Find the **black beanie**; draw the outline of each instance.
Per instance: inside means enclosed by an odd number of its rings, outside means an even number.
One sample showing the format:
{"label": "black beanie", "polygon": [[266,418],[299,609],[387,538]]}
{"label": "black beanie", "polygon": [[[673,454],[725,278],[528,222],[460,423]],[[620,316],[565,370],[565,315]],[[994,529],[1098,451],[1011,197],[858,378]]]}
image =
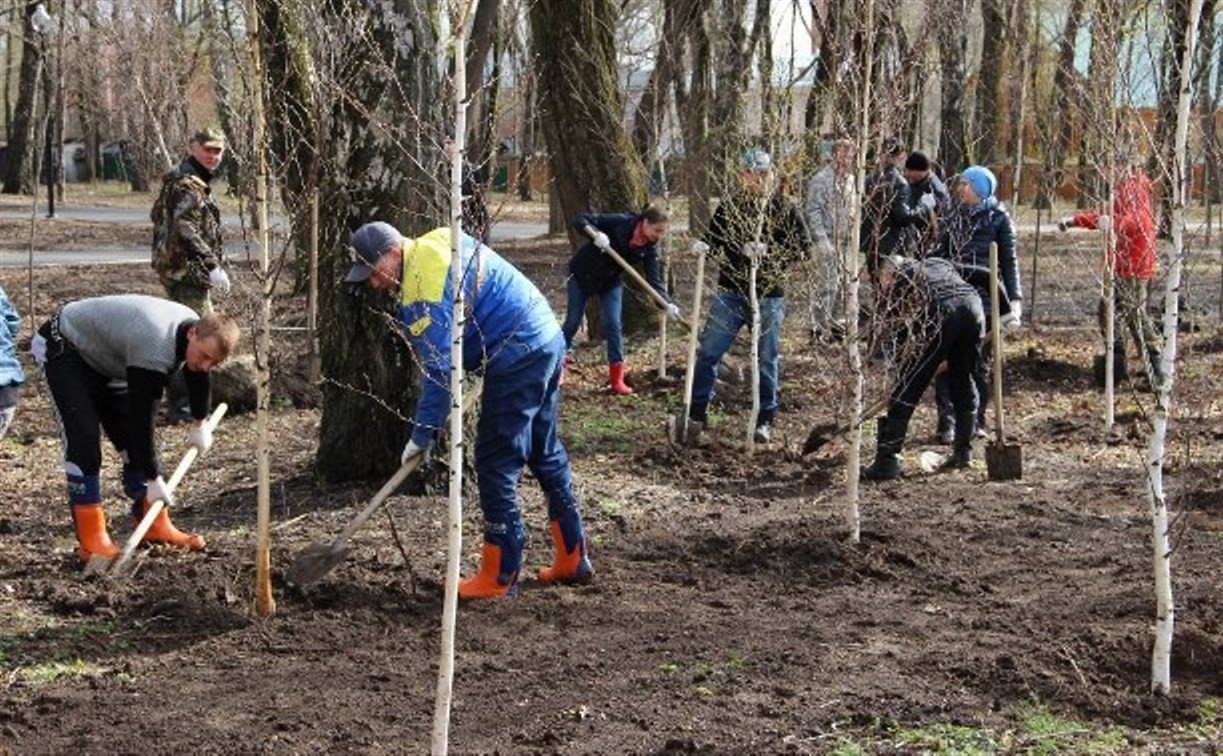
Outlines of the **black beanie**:
{"label": "black beanie", "polygon": [[929,171],[931,167],[930,161],[926,155],[919,151],[912,151],[908,156],[904,166],[906,170],[923,171]]}

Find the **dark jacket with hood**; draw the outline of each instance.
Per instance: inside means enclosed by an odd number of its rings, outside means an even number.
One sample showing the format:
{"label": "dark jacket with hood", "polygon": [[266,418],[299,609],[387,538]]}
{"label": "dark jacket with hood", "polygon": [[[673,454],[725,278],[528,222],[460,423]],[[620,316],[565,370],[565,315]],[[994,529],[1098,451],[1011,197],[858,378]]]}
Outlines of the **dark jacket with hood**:
{"label": "dark jacket with hood", "polygon": [[[643,246],[632,246],[633,233],[643,216],[635,213],[614,214],[579,214],[574,222],[574,226],[582,236],[586,237],[585,228],[589,225],[607,235],[612,248],[631,265],[641,265],[652,288],[669,302],[670,298],[660,272],[656,243],[648,243]],[[623,280],[623,271],[616,262],[588,240],[577,251],[570,260],[568,269],[586,295],[599,295],[621,284]]]}
{"label": "dark jacket with hood", "polygon": [[1022,299],[1017,253],[1016,233],[1011,219],[1004,206],[993,196],[973,207],[960,203],[955,206],[943,225],[934,254],[951,261],[962,277],[976,288],[985,304],[989,302],[989,245],[994,242],[998,244],[999,288],[1005,290],[1006,300],[1000,302],[1000,313],[1009,313],[1009,302]]}
{"label": "dark jacket with hood", "polygon": [[749,285],[751,263],[744,246],[758,238],[768,247],[757,273],[757,294],[761,297],[784,297],[784,282],[791,265],[809,256],[812,240],[805,220],[797,204],[780,192],[775,192],[766,204],[762,196],[739,190],[721,202],[716,209],[704,238],[710,247],[710,253],[719,264],[719,287],[733,294],[746,298],[750,296]]}

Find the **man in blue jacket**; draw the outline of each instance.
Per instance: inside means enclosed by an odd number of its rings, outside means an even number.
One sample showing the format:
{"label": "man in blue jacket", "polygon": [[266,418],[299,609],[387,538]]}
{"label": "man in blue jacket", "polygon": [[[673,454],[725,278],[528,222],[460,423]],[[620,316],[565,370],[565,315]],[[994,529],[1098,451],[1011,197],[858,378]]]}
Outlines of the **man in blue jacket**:
{"label": "man in blue jacket", "polygon": [[[459,582],[459,596],[466,599],[490,598],[516,594],[526,534],[517,503],[517,483],[527,465],[547,495],[551,534],[555,545],[555,561],[537,574],[542,582],[581,582],[593,577],[567,453],[557,434],[559,382],[565,350],[563,336],[543,295],[525,276],[494,251],[462,235],[462,281],[468,309],[462,358],[465,370],[484,370],[483,407],[477,426],[475,465],[485,526],[481,566],[477,576]],[[405,237],[386,222],[365,223],[350,237],[355,259],[346,280],[395,294],[399,319],[424,374],[412,435],[403,452],[403,461],[425,451],[449,415],[450,328],[454,297],[449,273],[452,255],[450,229],[441,227],[414,239]]]}
{"label": "man in blue jacket", "polygon": [[586,237],[588,227],[594,229],[595,236],[580,247],[569,261],[570,276],[567,281],[567,307],[563,330],[566,346],[570,347],[582,320],[587,299],[598,296],[601,302],[602,324],[606,336],[609,385],[611,392],[621,395],[634,393],[626,383],[622,336],[623,270],[606,252],[612,248],[630,264],[642,264],[650,286],[669,303],[666,316],[676,319],[680,313],[678,307],[671,301],[659,268],[656,244],[667,231],[668,215],[657,206],[649,205],[641,213],[587,214],[577,215],[574,224],[579,233]]}
{"label": "man in blue jacket", "polygon": [[20,385],[24,383],[25,376],[17,356],[16,342],[21,328],[21,319],[2,288],[0,288],[0,324],[0,439],[4,436],[15,414]]}

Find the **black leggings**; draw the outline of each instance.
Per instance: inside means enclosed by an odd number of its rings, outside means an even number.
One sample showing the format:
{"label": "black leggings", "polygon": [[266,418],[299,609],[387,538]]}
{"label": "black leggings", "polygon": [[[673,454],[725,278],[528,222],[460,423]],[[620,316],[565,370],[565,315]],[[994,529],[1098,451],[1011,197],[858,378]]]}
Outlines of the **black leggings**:
{"label": "black leggings", "polygon": [[65,472],[78,475],[98,476],[101,466],[101,435],[102,431],[122,455],[128,448],[127,385],[123,382],[110,380],[89,366],[75,350],[69,347],[56,355],[49,355],[44,367],[64,445]]}

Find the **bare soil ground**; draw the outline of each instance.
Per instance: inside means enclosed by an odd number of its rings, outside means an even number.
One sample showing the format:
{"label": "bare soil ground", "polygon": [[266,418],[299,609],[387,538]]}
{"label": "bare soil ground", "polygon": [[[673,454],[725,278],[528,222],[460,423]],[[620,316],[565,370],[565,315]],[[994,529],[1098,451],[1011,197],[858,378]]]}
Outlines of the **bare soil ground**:
{"label": "bare soil ground", "polygon": [[[586,587],[547,588],[527,579],[519,599],[461,606],[451,745],[459,753],[669,753],[699,751],[750,753],[969,751],[1214,753],[1223,747],[1223,456],[1223,335],[1214,316],[1183,338],[1165,477],[1175,518],[1174,589],[1178,608],[1171,697],[1148,695],[1153,601],[1149,515],[1141,464],[1151,397],[1122,387],[1116,435],[1105,436],[1089,365],[1099,340],[1089,319],[1091,286],[1057,285],[1086,295],[1066,306],[1067,318],[1023,331],[1007,349],[1007,412],[1024,454],[1024,480],[990,483],[980,461],[969,471],[922,476],[916,452],[932,447],[933,409],[923,406],[913,424],[902,481],[863,487],[861,543],[845,541],[842,444],[805,459],[796,453],[809,427],[836,414],[845,375],[833,350],[809,346],[800,296],[794,296],[783,349],[783,404],[776,441],[747,456],[738,441],[750,403],[744,386],[723,386],[710,447],[679,451],[667,443],[662,422],[680,403],[684,340],[672,332],[667,378],[654,376],[655,339],[632,342],[634,397],[615,398],[603,392],[602,344],[584,344],[564,396],[563,426],[586,514],[597,581]],[[255,495],[254,418],[248,414],[225,419],[214,447],[181,487],[175,520],[210,539],[206,555],[145,551],[136,577],[116,584],[80,578],[62,485],[58,440],[44,388],[32,373],[11,437],[0,441],[0,752],[426,752],[431,724],[445,554],[445,503],[441,497],[399,496],[355,538],[355,552],[330,577],[304,591],[285,586],[281,575],[301,547],[335,536],[377,486],[333,486],[313,480],[312,458],[320,413],[295,379],[301,335],[277,333],[273,465],[275,616],[262,621],[252,615]],[[152,272],[141,266],[36,270],[36,310],[41,314],[74,297],[123,291],[157,292]],[[503,251],[544,287],[558,312],[563,311],[564,248],[548,242],[509,245]],[[551,557],[543,498],[528,477],[522,487],[531,573]],[[131,531],[118,483],[118,460],[107,450],[104,489],[117,539]],[[480,518],[471,500],[464,530],[464,573],[477,565]],[[161,428],[162,455],[171,465],[186,446],[185,430]],[[301,301],[289,299],[276,306],[278,323],[300,323]],[[7,271],[0,284],[22,292],[25,271]],[[251,287],[238,286],[238,306],[247,312]]]}

